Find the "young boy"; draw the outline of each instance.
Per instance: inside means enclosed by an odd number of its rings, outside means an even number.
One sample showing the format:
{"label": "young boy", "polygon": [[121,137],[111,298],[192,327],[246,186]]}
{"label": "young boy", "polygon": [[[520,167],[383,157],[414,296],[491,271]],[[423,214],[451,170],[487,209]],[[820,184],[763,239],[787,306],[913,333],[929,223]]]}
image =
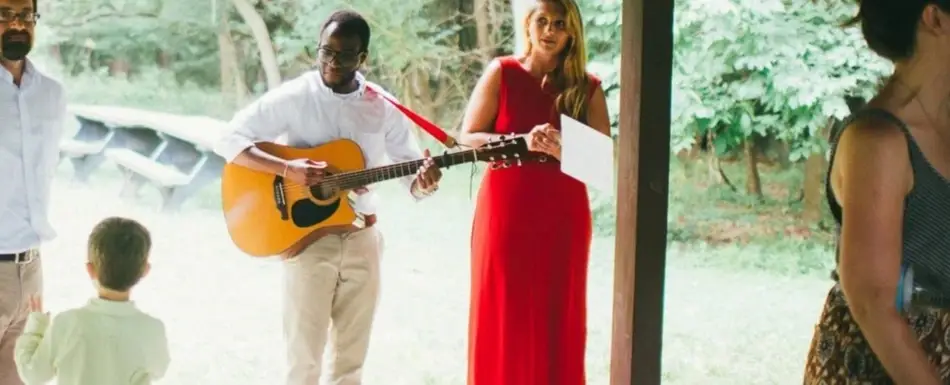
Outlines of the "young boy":
{"label": "young boy", "polygon": [[27,385],[44,384],[56,377],[59,385],[105,385],[148,384],[164,375],[170,362],[164,325],[161,321],[138,310],[130,299],[130,290],[151,269],[148,260],[151,244],[150,234],[145,227],[131,219],[112,217],[101,221],[93,230],[88,241],[87,272],[96,285],[98,296],[89,300],[85,306],[63,312],[50,320],[49,314],[43,312],[40,297],[31,299],[29,317],[24,331],[17,341],[15,349],[15,361],[20,376]]}

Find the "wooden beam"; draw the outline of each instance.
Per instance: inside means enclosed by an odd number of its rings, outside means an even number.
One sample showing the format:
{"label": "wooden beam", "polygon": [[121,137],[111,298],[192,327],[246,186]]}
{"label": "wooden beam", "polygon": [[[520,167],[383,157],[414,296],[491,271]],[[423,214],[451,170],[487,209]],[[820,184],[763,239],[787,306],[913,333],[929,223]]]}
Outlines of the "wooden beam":
{"label": "wooden beam", "polygon": [[622,45],[618,184],[614,290],[614,316],[610,384],[615,385],[659,385],[661,381],[661,359],[664,279],[665,274],[670,148],[670,114],[672,54],[673,0],[623,0],[622,23]]}

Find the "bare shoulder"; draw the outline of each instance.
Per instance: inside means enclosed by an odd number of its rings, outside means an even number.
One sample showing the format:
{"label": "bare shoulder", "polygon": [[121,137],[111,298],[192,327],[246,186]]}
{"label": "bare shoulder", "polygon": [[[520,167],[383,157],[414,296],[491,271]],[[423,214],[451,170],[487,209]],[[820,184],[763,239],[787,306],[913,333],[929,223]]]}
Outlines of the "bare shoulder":
{"label": "bare shoulder", "polygon": [[493,83],[500,83],[502,76],[504,67],[503,62],[507,58],[503,57],[499,57],[491,60],[486,66],[483,72],[482,78],[489,79]]}
{"label": "bare shoulder", "polygon": [[876,114],[869,114],[851,121],[839,136],[833,170],[833,176],[837,179],[849,174],[855,178],[846,178],[869,184],[886,183],[895,188],[901,188],[909,192],[912,182],[912,173],[906,133],[898,121]]}
{"label": "bare shoulder", "polygon": [[838,152],[854,150],[865,157],[899,156],[906,160],[908,155],[907,138],[905,132],[895,120],[877,115],[866,115],[853,120],[844,128],[838,140]]}

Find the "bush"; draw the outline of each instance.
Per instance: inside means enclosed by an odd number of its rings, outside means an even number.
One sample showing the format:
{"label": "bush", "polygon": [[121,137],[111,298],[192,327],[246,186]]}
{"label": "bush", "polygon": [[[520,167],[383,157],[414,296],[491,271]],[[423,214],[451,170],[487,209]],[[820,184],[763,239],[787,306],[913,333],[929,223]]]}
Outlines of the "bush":
{"label": "bush", "polygon": [[112,77],[105,73],[88,73],[74,77],[66,77],[62,79],[71,103],[82,104],[118,106],[185,115],[196,115],[207,116],[229,121],[235,110],[236,103],[232,98],[222,94],[215,89],[203,88],[190,83],[180,84],[176,81],[173,72],[156,69],[148,69],[131,79]]}

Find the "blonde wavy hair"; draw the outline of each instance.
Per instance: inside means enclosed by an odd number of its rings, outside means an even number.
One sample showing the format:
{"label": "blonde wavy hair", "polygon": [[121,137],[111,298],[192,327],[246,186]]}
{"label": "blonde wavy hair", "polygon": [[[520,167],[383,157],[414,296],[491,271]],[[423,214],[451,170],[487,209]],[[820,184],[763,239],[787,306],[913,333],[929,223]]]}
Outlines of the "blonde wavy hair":
{"label": "blonde wavy hair", "polygon": [[560,62],[554,71],[545,77],[546,82],[553,84],[561,91],[555,100],[555,107],[557,112],[571,117],[585,123],[587,119],[588,100],[590,79],[588,77],[586,68],[587,56],[583,25],[578,5],[574,0],[538,0],[528,11],[524,19],[526,55],[530,55],[532,48],[529,30],[532,18],[541,4],[546,2],[558,5],[564,11],[566,30],[569,36],[567,44],[560,55]]}

